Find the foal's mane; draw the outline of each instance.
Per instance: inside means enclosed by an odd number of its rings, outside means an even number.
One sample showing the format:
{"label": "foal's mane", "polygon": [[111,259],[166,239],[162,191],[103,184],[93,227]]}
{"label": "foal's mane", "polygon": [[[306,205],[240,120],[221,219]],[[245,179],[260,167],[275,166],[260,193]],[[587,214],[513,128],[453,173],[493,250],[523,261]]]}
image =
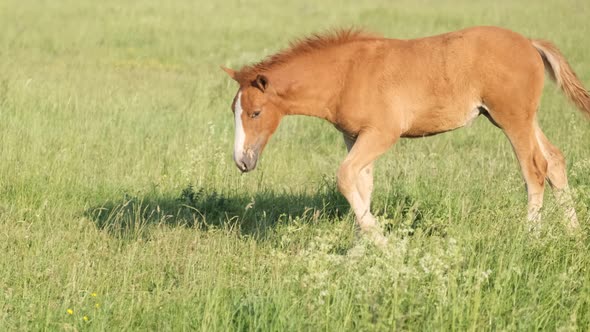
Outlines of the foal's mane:
{"label": "foal's mane", "polygon": [[318,50],[340,45],[355,41],[368,40],[380,38],[381,36],[361,29],[353,28],[347,29],[339,29],[324,33],[317,33],[301,39],[297,39],[291,42],[289,47],[273,55],[269,56],[261,62],[243,67],[238,74],[240,78],[247,79],[251,79],[259,73],[267,71],[278,65],[283,64],[292,59],[298,56]]}

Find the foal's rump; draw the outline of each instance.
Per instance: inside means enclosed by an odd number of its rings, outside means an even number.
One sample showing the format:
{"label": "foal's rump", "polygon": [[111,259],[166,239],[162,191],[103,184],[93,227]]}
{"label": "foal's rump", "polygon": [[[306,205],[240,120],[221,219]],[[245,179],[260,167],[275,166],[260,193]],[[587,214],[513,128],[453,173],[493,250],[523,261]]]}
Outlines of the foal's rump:
{"label": "foal's rump", "polygon": [[[410,137],[423,136],[455,129],[468,124],[474,117],[483,112],[497,125],[503,128],[527,120],[531,124],[539,107],[546,71],[573,103],[586,115],[590,117],[590,96],[559,50],[551,42],[529,39],[513,31],[496,27],[476,27],[431,37],[409,40],[406,44],[392,43],[392,51],[389,56],[392,62],[392,70],[396,75],[390,75],[404,78],[402,84],[393,82],[393,96],[402,101],[392,108],[403,109],[407,125],[402,136]],[[400,69],[400,62],[409,65]]]}
{"label": "foal's rump", "polygon": [[517,116],[527,117],[537,109],[543,87],[544,75],[543,61],[529,39],[512,31],[495,27],[476,27],[436,36],[406,41],[407,44],[391,43],[392,51],[388,57],[392,68],[385,69],[395,72],[390,76],[402,78],[400,83],[392,82],[394,100],[402,100],[391,107],[397,112],[403,111],[407,126],[403,132],[404,137],[419,137],[447,131],[462,127],[468,124],[483,111],[495,114],[494,121],[501,125],[511,121],[510,116],[505,119],[501,115],[519,110]]}

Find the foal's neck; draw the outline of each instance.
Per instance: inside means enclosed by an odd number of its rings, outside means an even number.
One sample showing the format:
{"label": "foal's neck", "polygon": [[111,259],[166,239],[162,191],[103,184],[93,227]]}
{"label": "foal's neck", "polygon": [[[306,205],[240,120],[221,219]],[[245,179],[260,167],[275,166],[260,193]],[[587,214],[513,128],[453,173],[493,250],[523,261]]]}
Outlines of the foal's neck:
{"label": "foal's neck", "polygon": [[334,123],[334,114],[338,104],[340,92],[342,88],[342,81],[343,69],[347,62],[345,59],[334,57],[327,55],[313,54],[283,65],[272,74],[281,82],[279,92],[283,106],[288,115],[304,115],[318,117]]}

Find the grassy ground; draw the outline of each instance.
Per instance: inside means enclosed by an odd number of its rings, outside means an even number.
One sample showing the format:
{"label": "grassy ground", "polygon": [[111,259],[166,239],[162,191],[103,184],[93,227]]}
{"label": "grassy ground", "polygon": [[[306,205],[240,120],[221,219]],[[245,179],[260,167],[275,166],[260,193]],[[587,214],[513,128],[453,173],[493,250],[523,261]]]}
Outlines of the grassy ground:
{"label": "grassy ground", "polygon": [[236,88],[217,65],[240,67],[286,46],[289,39],[333,27],[359,25],[399,39],[424,36],[473,25],[499,25],[558,43],[586,86],[590,86],[590,3],[586,1],[360,1],[291,1],[280,4],[266,1],[66,1],[48,2],[5,0],[0,3],[0,330],[392,330],[584,330],[590,328],[590,243],[587,237],[590,214],[590,124],[548,83],[539,119],[548,137],[564,151],[583,229],[579,238],[567,235],[551,194],[547,193],[543,228],[537,237],[527,232],[525,224],[526,194],[513,153],[503,134],[481,118],[470,128],[423,140],[403,140],[377,163],[374,210],[388,230],[389,246],[383,253],[355,236],[352,216],[335,187],[335,168],[346,152],[340,136],[327,122],[297,116],[285,120],[265,151],[256,172],[241,176],[232,161],[233,126],[230,104]]}

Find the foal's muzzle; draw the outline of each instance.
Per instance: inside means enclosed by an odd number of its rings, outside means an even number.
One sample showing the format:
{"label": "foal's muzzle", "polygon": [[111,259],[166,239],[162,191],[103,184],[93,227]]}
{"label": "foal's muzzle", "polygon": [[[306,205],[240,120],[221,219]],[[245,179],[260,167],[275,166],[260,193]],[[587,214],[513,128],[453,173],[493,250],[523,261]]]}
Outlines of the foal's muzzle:
{"label": "foal's muzzle", "polygon": [[236,165],[243,173],[251,171],[255,169],[257,162],[258,156],[258,152],[253,149],[245,149],[241,156],[234,155],[234,160]]}

